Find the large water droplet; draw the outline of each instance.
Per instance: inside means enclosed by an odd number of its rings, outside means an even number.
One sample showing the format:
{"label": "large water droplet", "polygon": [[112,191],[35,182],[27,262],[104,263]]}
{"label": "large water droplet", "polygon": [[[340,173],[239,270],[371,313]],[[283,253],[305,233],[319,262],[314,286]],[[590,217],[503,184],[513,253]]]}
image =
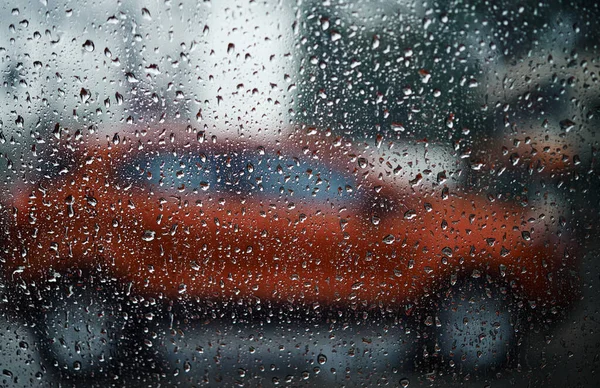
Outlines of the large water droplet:
{"label": "large water droplet", "polygon": [[91,95],[90,91],[88,89],[82,88],[81,87],[80,94],[80,99],[82,103],[85,103],[90,99]]}
{"label": "large water droplet", "polygon": [[144,241],[150,241],[154,240],[156,233],[155,231],[150,230],[146,230],[143,235],[142,238]]}
{"label": "large water droplet", "polygon": [[90,40],[86,40],[83,44],[82,46],[84,50],[85,50],[88,52],[93,52],[95,48],[94,42]]}

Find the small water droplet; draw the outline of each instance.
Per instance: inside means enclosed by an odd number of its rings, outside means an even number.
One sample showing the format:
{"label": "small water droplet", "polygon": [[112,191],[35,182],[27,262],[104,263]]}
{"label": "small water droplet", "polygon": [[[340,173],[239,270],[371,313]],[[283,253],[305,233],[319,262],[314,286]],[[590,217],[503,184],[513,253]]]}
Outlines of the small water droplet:
{"label": "small water droplet", "polygon": [[568,119],[566,119],[561,121],[560,122],[560,128],[565,131],[568,132],[573,129],[576,124],[576,123]]}
{"label": "small water droplet", "polygon": [[392,130],[393,130],[396,132],[404,132],[405,130],[405,128],[402,123],[393,122],[391,125]]}
{"label": "small water droplet", "polygon": [[16,126],[19,128],[23,128],[24,126],[24,120],[22,116],[20,115],[18,115],[16,120],[15,121]]}
{"label": "small water droplet", "polygon": [[324,365],[327,361],[327,357],[323,354],[319,354],[317,358],[317,362],[321,365]]}
{"label": "small water droplet", "polygon": [[429,81],[431,77],[431,76],[430,72],[424,69],[420,69],[419,71],[419,75],[421,78],[421,82],[425,84],[427,84]]}
{"label": "small water droplet", "polygon": [[150,230],[146,230],[143,235],[142,238],[144,241],[150,241],[154,240],[156,233],[155,231]]}
{"label": "small water droplet", "polygon": [[161,72],[157,64],[151,64],[145,68],[148,74],[157,75],[161,74]]}
{"label": "small water droplet", "polygon": [[93,207],[95,207],[96,206],[98,202],[97,199],[91,196],[88,196],[87,199],[88,204]]}
{"label": "small water droplet", "polygon": [[142,15],[143,18],[147,20],[152,20],[152,18],[149,10],[148,9],[144,7],[141,11]]}
{"label": "small water droplet", "polygon": [[415,218],[417,215],[415,211],[413,210],[407,210],[404,215],[404,219],[409,220]]}
{"label": "small water droplet", "polygon": [[377,49],[380,45],[380,39],[379,35],[374,35],[372,39],[372,46],[371,44],[372,49]]}
{"label": "small water droplet", "polygon": [[139,82],[139,81],[133,73],[129,72],[127,72],[126,75],[127,81],[131,83],[135,83]]}
{"label": "small water droplet", "polygon": [[394,235],[390,234],[383,238],[383,241],[384,243],[389,245],[394,243],[395,239]]}

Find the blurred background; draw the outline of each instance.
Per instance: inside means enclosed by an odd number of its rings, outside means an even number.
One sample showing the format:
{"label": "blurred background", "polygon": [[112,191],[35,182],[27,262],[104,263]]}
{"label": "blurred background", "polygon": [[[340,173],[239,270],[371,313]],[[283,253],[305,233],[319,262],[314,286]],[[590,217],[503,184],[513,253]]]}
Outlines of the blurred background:
{"label": "blurred background", "polygon": [[[93,139],[112,139],[124,126],[168,123],[222,133],[224,137],[276,141],[297,126],[351,139],[355,144],[393,143],[403,149],[408,165],[420,163],[427,142],[429,163],[452,166],[460,171],[452,180],[453,189],[493,198],[511,198],[531,208],[560,216],[581,252],[576,259],[580,284],[568,308],[548,312],[515,326],[508,313],[523,306],[507,306],[495,295],[482,296],[478,285],[456,287],[440,304],[439,316],[405,321],[398,313],[364,318],[349,311],[311,315],[294,306],[263,306],[253,319],[245,318],[245,305],[214,308],[197,301],[136,300],[125,295],[99,296],[93,289],[61,287],[54,293],[52,308],[42,315],[16,302],[30,285],[8,286],[9,279],[0,284],[0,386],[326,386],[550,386],[595,387],[600,358],[599,305],[600,142],[600,6],[592,1],[437,1],[339,0],[257,1],[216,0],[199,2],[151,1],[3,1],[0,5],[0,159],[2,204],[10,203],[18,186],[60,176],[73,164],[72,156],[55,151],[58,138],[65,134]],[[463,345],[454,358],[437,355],[449,336]],[[454,330],[466,317],[477,323],[472,331]],[[471,361],[483,347],[493,355]],[[488,321],[498,322],[491,336]],[[118,279],[106,278],[102,284],[118,283]],[[436,325],[446,331],[434,333]]]}

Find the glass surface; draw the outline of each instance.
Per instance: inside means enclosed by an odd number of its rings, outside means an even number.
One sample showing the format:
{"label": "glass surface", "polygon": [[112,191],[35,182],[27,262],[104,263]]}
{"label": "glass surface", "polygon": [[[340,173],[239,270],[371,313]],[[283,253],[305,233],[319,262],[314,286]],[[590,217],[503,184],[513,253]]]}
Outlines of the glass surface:
{"label": "glass surface", "polygon": [[592,1],[436,1],[339,0],[259,1],[216,0],[197,2],[151,1],[34,1],[3,1],[0,12],[0,386],[339,386],[594,387],[598,364],[599,228],[600,6]]}

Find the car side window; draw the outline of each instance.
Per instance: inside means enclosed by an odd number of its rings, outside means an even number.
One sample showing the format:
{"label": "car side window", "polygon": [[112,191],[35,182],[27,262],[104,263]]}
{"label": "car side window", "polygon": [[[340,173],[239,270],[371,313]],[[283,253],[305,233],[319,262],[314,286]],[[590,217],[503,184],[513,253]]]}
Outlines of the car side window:
{"label": "car side window", "polygon": [[236,195],[259,199],[274,199],[281,198],[302,201],[336,201],[340,200],[353,201],[355,196],[354,191],[357,185],[355,176],[337,170],[329,163],[321,163],[294,157],[283,157],[279,155],[250,153],[246,151],[234,152],[203,152],[199,151],[176,157],[171,153],[148,153],[142,154],[125,163],[119,170],[119,175],[122,180],[138,185],[148,185],[157,189],[166,191],[186,187],[191,190],[196,189],[201,192]]}

